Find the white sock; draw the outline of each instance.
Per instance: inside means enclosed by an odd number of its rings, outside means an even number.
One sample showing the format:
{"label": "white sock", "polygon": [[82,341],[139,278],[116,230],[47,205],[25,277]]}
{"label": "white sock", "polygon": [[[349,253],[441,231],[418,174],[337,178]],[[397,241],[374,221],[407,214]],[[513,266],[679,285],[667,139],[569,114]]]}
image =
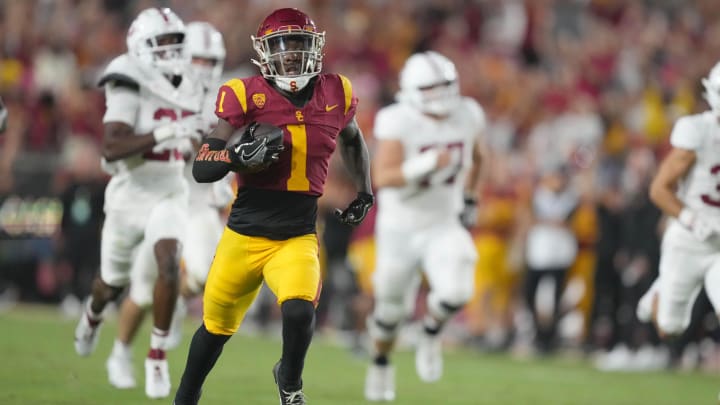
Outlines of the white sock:
{"label": "white sock", "polygon": [[168,330],[162,330],[156,327],[153,327],[151,338],[150,348],[153,349],[165,350],[167,346],[167,343],[169,332]]}
{"label": "white sock", "polygon": [[119,340],[120,339],[115,339],[113,347],[112,354],[113,356],[130,357],[131,351],[131,349],[129,345],[127,345]]}

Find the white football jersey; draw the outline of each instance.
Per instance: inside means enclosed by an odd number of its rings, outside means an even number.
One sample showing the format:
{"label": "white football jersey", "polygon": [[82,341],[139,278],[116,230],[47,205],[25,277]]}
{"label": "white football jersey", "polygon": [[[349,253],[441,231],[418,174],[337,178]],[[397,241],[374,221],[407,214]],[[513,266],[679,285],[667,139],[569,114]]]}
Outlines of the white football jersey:
{"label": "white football jersey", "polygon": [[451,163],[445,168],[434,173],[426,180],[417,185],[413,184],[402,187],[388,187],[378,190],[378,227],[409,228],[419,228],[458,217],[463,207],[463,190],[467,175],[472,163],[473,149],[475,144],[481,141],[480,135],[485,125],[484,112],[477,102],[469,98],[463,98],[458,107],[445,119],[433,119],[407,104],[401,103],[392,104],[380,110],[375,119],[374,134],[377,139],[392,139],[401,141],[404,149],[405,159],[410,159],[431,148],[439,148],[447,150],[451,153]]}
{"label": "white football jersey", "polygon": [[717,116],[713,113],[709,111],[699,114],[686,116],[679,119],[674,126],[670,139],[673,147],[695,151],[696,160],[694,165],[681,183],[677,195],[685,205],[705,215],[720,215],[720,124]]}
{"label": "white football jersey", "polygon": [[[146,134],[161,126],[199,112],[203,101],[202,87],[189,74],[184,74],[180,83],[176,88],[159,72],[144,68],[126,54],[114,59],[107,67],[100,82],[105,85],[106,102],[107,108],[103,122],[123,122],[133,127],[135,134]],[[109,164],[112,177],[106,189],[105,209],[131,209],[138,206],[144,207],[162,198],[179,193],[187,193],[187,182],[183,174],[185,164],[178,141],[169,141],[158,145],[151,151],[131,156]],[[138,90],[113,85],[114,79],[137,84]]]}

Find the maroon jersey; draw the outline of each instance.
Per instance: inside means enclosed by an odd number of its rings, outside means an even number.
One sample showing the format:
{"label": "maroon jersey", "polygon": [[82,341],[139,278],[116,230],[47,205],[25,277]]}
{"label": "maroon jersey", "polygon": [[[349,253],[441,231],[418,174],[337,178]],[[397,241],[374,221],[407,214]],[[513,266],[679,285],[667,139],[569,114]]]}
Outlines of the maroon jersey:
{"label": "maroon jersey", "polygon": [[354,116],[357,104],[350,81],[345,76],[334,74],[321,74],[310,85],[314,86],[311,98],[303,107],[298,108],[261,76],[239,79],[231,79],[220,87],[216,103],[216,115],[238,129],[252,122],[268,123],[282,128],[284,133],[283,142],[285,149],[280,155],[278,161],[262,172],[238,175],[238,195],[230,215],[228,226],[240,233],[277,239],[284,239],[315,231],[315,223],[317,215],[317,198],[323,193],[330,158],[336,147],[336,141],[340,131],[347,126]]}
{"label": "maroon jersey", "polygon": [[357,103],[357,99],[353,96],[350,81],[342,75],[328,74],[320,74],[315,82],[313,95],[308,103],[302,108],[297,108],[286,98],[275,89],[261,76],[255,76],[243,79],[232,79],[220,87],[216,104],[216,115],[238,128],[254,121],[271,124],[283,128],[285,151],[281,153],[279,161],[266,170],[259,173],[240,175],[239,187],[245,186],[264,189],[289,191],[315,195],[322,195],[328,170],[329,160],[336,146],[336,139],[340,130],[344,128],[354,116]]}

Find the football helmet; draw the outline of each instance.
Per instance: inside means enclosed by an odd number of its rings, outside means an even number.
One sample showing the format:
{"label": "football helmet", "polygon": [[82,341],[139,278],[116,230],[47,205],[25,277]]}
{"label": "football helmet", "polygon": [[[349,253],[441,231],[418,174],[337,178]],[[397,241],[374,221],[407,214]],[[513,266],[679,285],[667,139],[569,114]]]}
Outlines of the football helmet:
{"label": "football helmet", "polygon": [[128,55],[144,66],[158,70],[165,74],[179,75],[189,60],[184,52],[185,26],[182,20],[169,8],[148,8],[139,13],[128,30],[127,39]]}
{"label": "football helmet", "polygon": [[[215,27],[208,23],[204,22],[192,22],[187,24],[186,29],[186,45],[185,49],[191,60],[190,69],[206,87],[219,80],[222,73],[226,54],[226,50],[222,35]],[[193,61],[196,57],[207,61],[203,63]]]}
{"label": "football helmet", "polygon": [[702,83],[705,89],[703,96],[709,104],[712,111],[720,115],[720,62],[718,62],[711,70],[707,78],[702,78]]}
{"label": "football helmet", "polygon": [[457,70],[453,62],[444,56],[434,51],[428,51],[411,55],[405,63],[400,73],[399,84],[400,90],[396,97],[398,101],[405,102],[426,113],[439,116],[447,116],[456,107],[460,100],[460,95]]}
{"label": "football helmet", "polygon": [[251,36],[253,47],[259,56],[258,60],[252,60],[260,69],[262,75],[267,79],[273,80],[277,86],[283,90],[293,92],[298,91],[306,86],[309,80],[320,73],[322,66],[323,49],[325,42],[325,32],[319,33],[315,24],[309,16],[295,8],[285,8],[276,10],[266,17],[260,25],[255,36]]}

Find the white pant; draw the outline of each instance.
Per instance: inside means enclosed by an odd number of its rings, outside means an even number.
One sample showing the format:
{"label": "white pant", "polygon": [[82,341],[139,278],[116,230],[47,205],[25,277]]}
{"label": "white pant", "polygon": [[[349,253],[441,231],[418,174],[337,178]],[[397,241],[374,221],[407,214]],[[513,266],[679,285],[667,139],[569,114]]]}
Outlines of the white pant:
{"label": "white pant", "polygon": [[[101,279],[109,285],[119,287],[127,285],[130,281],[130,269],[133,259],[141,253],[137,248],[143,242],[152,247],[160,239],[175,239],[182,241],[186,233],[187,216],[187,194],[181,193],[160,200],[143,210],[139,209],[129,210],[107,210],[102,232],[101,249]],[[157,264],[154,269],[157,273]]]}
{"label": "white pant", "polygon": [[669,334],[679,334],[686,329],[690,321],[690,314],[696,297],[704,284],[708,296],[717,313],[720,308],[720,247],[717,241],[707,242],[699,242],[685,229],[680,225],[673,222],[667,229],[663,238],[658,283],[658,307],[657,322],[661,330]]}
{"label": "white pant", "polygon": [[474,271],[477,255],[470,233],[457,222],[450,222],[410,232],[378,227],[376,231],[377,260],[373,280],[375,300],[390,304],[407,306],[408,301],[413,299],[420,281],[420,270],[424,272],[432,292],[439,300],[452,304],[463,304],[471,298],[474,286]]}
{"label": "white pant", "polygon": [[[184,240],[182,252],[190,288],[199,291],[205,283],[219,240],[224,229],[224,225],[216,208],[207,206],[202,208],[192,208]],[[130,298],[138,305],[145,306],[152,304],[154,287],[157,276],[157,267],[153,252],[152,245],[142,243],[138,250],[136,259],[133,263],[131,274]]]}

